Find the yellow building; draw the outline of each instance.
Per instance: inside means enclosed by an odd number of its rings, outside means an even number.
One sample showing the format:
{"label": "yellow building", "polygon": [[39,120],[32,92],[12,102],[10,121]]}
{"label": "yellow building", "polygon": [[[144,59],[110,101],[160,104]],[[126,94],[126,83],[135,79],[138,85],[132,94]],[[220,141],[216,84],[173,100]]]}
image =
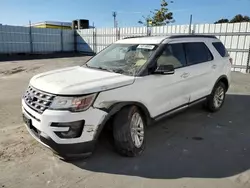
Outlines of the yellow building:
{"label": "yellow building", "polygon": [[46,28],[61,29],[71,29],[72,25],[72,23],[70,22],[57,22],[49,21],[45,21],[43,22],[42,22],[31,24],[32,27],[41,28]]}

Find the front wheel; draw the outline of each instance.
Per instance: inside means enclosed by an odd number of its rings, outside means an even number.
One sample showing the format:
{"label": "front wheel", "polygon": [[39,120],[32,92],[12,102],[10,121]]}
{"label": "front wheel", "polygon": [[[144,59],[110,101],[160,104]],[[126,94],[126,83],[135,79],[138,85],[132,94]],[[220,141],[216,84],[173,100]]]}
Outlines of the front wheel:
{"label": "front wheel", "polygon": [[130,157],[134,157],[141,154],[143,151],[145,147],[145,136],[144,132],[145,126],[145,121],[143,117],[143,115],[140,111],[136,106],[131,106],[133,107],[126,107],[124,108],[115,116],[113,126],[113,132],[116,150],[122,155]]}
{"label": "front wheel", "polygon": [[207,103],[206,105],[207,109],[211,112],[215,112],[219,110],[220,110],[220,109],[223,105],[225,100],[226,88],[225,84],[221,82],[220,82],[216,84],[210,96],[209,95],[207,99]]}

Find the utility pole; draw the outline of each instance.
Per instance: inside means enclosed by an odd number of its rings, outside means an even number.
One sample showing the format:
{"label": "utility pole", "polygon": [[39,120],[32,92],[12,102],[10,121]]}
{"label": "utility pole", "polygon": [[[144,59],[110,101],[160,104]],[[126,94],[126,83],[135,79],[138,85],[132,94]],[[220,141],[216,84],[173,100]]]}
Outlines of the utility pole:
{"label": "utility pole", "polygon": [[112,11],[112,15],[114,19],[114,28],[118,27],[117,26],[117,22],[116,20],[117,14],[118,13],[114,11],[113,13]]}

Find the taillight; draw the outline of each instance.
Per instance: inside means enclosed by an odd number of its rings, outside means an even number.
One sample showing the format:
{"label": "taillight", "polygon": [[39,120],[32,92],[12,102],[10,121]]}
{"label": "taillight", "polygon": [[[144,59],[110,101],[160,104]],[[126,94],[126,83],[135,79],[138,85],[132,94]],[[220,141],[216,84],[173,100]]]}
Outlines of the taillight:
{"label": "taillight", "polygon": [[231,58],[229,58],[229,61],[232,65],[233,63],[233,59]]}

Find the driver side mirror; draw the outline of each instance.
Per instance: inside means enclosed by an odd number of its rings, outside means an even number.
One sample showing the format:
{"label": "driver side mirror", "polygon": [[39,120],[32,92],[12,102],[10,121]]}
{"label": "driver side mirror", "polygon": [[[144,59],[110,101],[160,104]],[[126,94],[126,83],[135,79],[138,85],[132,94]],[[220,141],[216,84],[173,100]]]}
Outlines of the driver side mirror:
{"label": "driver side mirror", "polygon": [[155,71],[154,70],[154,74],[160,74],[167,75],[174,74],[175,70],[174,71],[174,66],[172,65],[159,65]]}

